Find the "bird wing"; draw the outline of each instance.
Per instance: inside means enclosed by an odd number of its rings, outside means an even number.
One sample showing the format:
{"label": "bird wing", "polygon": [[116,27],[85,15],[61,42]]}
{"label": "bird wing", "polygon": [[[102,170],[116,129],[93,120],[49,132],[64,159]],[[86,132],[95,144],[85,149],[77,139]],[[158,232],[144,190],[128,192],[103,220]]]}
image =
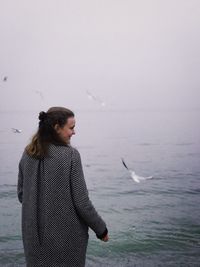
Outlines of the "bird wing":
{"label": "bird wing", "polygon": [[122,157],[121,159],[123,164],[126,169],[129,170],[129,169],[123,159]]}
{"label": "bird wing", "polygon": [[139,176],[138,177],[139,180],[143,180],[143,181],[148,179],[152,179],[154,177],[152,176],[145,177]]}

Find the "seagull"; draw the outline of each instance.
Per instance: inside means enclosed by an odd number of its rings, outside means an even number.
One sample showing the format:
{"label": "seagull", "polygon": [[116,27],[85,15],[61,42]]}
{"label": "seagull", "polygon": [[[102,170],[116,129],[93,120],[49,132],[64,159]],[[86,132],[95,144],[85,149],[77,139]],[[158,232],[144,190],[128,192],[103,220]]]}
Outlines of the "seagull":
{"label": "seagull", "polygon": [[101,104],[102,107],[105,106],[105,102],[103,102],[100,98],[93,95],[87,90],[86,92],[89,99],[92,100],[96,101]]}
{"label": "seagull", "polygon": [[21,133],[22,131],[22,130],[14,128],[11,128],[14,133]]}
{"label": "seagull", "polygon": [[92,100],[96,100],[94,96],[87,90],[86,92],[89,99]]}
{"label": "seagull", "polygon": [[8,78],[6,75],[3,79],[3,82],[6,82]]}
{"label": "seagull", "polygon": [[39,95],[40,95],[41,99],[44,100],[44,97],[41,91],[37,90],[34,91],[34,92]]}
{"label": "seagull", "polygon": [[124,166],[129,172],[130,173],[132,178],[135,182],[140,183],[140,181],[150,179],[154,177],[152,176],[145,177],[139,176],[134,172],[134,171],[129,169],[126,164],[124,160],[122,159],[121,159]]}

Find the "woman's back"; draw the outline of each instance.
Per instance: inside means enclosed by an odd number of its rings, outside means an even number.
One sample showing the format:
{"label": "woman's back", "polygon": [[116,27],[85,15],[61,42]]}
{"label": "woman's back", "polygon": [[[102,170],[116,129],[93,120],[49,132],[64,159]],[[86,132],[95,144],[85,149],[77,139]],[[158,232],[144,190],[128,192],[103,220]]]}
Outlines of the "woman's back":
{"label": "woman's back", "polygon": [[83,267],[85,263],[85,259],[88,240],[88,226],[92,229],[100,239],[107,235],[107,231],[106,224],[98,214],[90,201],[84,177],[80,155],[78,151],[66,143],[61,142],[57,143],[49,143],[48,148],[48,153],[42,157],[35,157],[29,154],[26,148],[19,163],[18,188],[18,196],[19,200],[22,204],[22,236],[27,266],[45,266],[52,267],[54,266]]}

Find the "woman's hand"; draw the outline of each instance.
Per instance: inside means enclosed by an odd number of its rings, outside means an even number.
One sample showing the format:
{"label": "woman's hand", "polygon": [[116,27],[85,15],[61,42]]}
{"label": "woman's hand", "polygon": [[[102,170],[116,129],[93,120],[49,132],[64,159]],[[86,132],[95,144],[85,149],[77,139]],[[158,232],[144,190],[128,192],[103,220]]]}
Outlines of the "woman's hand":
{"label": "woman's hand", "polygon": [[101,239],[102,241],[107,242],[109,239],[108,233],[104,238]]}

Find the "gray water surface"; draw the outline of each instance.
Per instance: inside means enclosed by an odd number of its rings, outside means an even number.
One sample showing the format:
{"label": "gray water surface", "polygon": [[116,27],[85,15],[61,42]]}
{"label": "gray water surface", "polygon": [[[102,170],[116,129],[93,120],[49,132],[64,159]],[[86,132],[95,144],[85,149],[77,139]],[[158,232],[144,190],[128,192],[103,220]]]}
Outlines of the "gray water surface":
{"label": "gray water surface", "polygon": [[[91,200],[96,208],[107,223],[110,239],[106,244],[97,240],[95,234],[90,230],[90,238],[88,247],[86,267],[113,266],[200,266],[200,144],[200,128],[198,123],[200,112],[196,111],[184,112],[106,111],[91,112],[87,111],[76,111],[76,134],[72,140],[72,145],[78,148],[81,154],[85,177]],[[25,262],[21,232],[21,205],[18,201],[16,191],[18,162],[25,146],[36,129],[37,125],[37,112],[19,112],[5,112],[0,114],[1,123],[0,140],[0,253],[0,266],[25,266]],[[153,175],[153,179],[136,184],[120,161],[122,156],[125,160],[127,165],[139,174],[144,176]],[[23,130],[22,134],[16,134],[11,131],[12,126]]]}

